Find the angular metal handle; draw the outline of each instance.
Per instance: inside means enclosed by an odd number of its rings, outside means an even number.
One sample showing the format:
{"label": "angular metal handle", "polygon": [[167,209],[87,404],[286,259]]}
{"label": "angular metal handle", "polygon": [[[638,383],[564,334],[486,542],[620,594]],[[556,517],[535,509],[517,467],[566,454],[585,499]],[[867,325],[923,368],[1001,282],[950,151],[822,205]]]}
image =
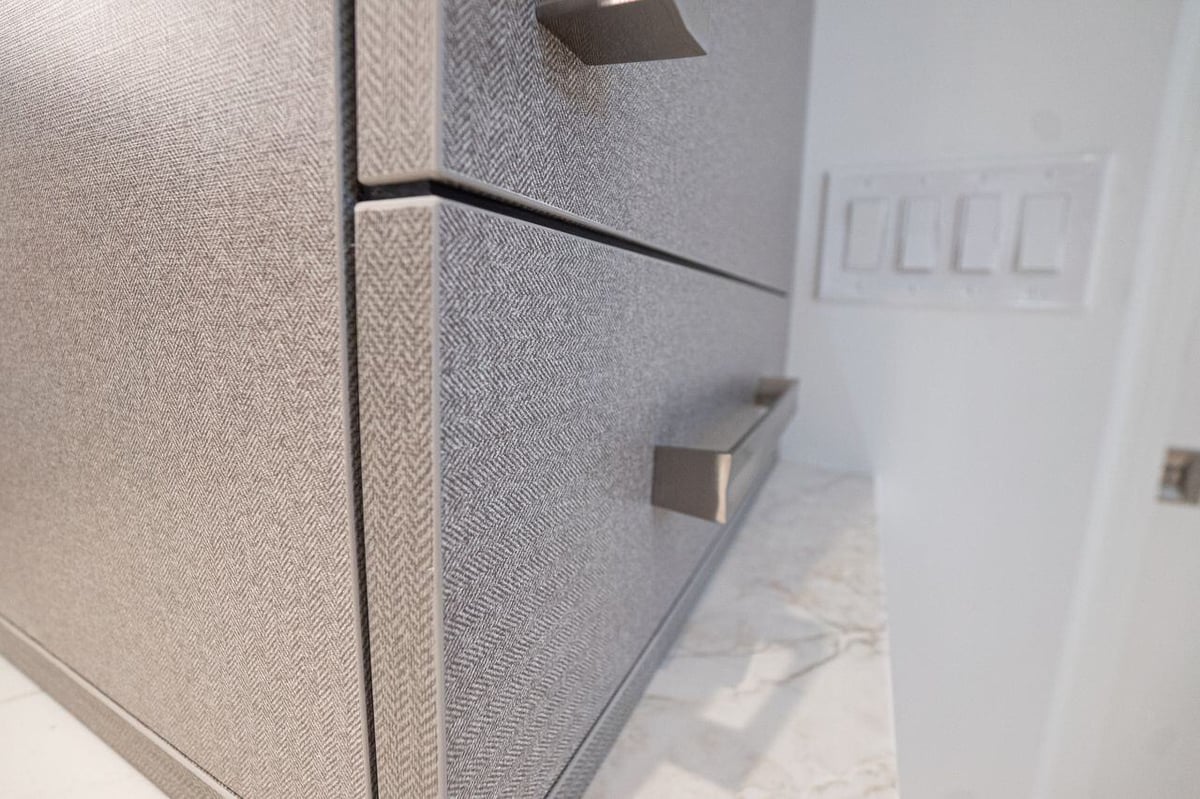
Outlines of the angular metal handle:
{"label": "angular metal handle", "polygon": [[537,18],[586,64],[598,65],[705,56],[709,22],[706,0],[537,0]]}
{"label": "angular metal handle", "polygon": [[768,378],[760,381],[754,404],[766,409],[729,450],[723,450],[662,446],[655,447],[652,495],[652,504],[657,507],[724,524],[734,516],[751,490],[774,461],[779,438],[795,411],[798,382],[792,379]]}

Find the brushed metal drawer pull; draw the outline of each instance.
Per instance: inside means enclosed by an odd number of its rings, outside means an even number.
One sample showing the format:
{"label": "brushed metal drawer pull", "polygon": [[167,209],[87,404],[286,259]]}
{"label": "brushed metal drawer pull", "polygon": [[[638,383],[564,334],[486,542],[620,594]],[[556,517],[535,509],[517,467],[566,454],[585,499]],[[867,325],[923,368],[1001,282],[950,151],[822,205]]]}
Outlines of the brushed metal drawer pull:
{"label": "brushed metal drawer pull", "polygon": [[709,22],[706,0],[537,0],[536,12],[538,21],[558,37],[585,64],[598,65],[705,56]]}
{"label": "brushed metal drawer pull", "polygon": [[766,409],[730,449],[721,450],[667,446],[656,446],[654,454],[652,504],[657,507],[724,524],[734,516],[760,477],[773,464],[779,437],[795,412],[799,381],[782,378],[767,378],[760,381],[755,398],[755,405]]}

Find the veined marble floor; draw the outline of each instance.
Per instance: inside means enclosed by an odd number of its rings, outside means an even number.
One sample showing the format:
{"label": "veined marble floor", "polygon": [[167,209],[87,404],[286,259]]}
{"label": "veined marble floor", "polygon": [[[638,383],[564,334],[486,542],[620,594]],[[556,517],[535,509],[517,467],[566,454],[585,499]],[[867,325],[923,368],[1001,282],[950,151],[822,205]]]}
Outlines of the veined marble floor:
{"label": "veined marble floor", "polygon": [[[584,799],[894,799],[898,797],[885,612],[870,480],[781,462],[764,488],[739,535]],[[163,794],[13,667],[0,658],[0,798],[19,799],[162,799]]]}

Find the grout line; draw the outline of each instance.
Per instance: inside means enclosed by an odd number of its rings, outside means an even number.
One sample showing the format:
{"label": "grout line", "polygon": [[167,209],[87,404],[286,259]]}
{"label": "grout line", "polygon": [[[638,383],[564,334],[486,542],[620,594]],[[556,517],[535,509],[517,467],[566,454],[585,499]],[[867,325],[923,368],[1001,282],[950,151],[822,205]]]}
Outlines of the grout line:
{"label": "grout line", "polygon": [[659,249],[578,221],[571,220],[469,189],[436,180],[419,180],[378,186],[359,185],[357,195],[359,201],[394,199],[426,195],[432,195],[496,213],[560,232],[663,261],[729,280],[782,297],[789,296],[786,291]]}

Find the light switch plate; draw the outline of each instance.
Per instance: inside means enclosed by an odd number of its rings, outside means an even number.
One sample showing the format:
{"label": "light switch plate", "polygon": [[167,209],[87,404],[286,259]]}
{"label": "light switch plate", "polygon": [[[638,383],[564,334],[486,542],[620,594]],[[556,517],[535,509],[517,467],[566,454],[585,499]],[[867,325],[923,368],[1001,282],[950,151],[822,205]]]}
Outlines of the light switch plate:
{"label": "light switch plate", "polygon": [[1087,303],[1093,244],[1102,195],[1106,159],[1097,153],[1044,159],[1013,160],[959,165],[835,169],[827,177],[818,289],[819,299],[923,306],[1058,310],[1082,307]]}

